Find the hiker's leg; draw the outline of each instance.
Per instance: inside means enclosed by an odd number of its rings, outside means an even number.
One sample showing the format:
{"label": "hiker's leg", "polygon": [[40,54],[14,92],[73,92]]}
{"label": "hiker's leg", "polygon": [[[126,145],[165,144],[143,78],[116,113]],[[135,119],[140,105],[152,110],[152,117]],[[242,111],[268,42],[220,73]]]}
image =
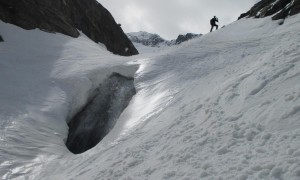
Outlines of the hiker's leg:
{"label": "hiker's leg", "polygon": [[212,32],[213,28],[213,26],[211,26],[211,28],[210,32]]}
{"label": "hiker's leg", "polygon": [[216,25],[216,29],[218,29],[218,25]]}

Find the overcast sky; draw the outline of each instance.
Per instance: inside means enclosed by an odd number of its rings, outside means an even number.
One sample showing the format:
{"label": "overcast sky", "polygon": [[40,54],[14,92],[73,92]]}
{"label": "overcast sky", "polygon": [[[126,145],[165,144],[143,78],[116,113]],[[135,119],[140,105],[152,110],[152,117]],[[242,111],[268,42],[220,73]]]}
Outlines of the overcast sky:
{"label": "overcast sky", "polygon": [[98,0],[103,6],[111,12],[117,23],[121,24],[123,29],[126,33],[129,32],[145,31],[158,34],[166,39],[175,39],[180,34],[185,34],[189,32],[194,33],[199,33],[206,34],[210,29],[209,21],[214,15],[218,17],[220,26],[226,25],[236,20],[240,14],[249,10],[258,0]]}

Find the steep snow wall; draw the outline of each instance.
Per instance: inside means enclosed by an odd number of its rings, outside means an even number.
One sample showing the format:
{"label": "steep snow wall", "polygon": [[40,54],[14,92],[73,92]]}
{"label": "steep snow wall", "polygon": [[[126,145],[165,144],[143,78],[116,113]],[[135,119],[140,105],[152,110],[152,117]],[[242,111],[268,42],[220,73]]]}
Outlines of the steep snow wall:
{"label": "steep snow wall", "polygon": [[82,153],[98,144],[104,137],[114,126],[118,118],[122,112],[126,107],[130,101],[132,97],[136,92],[134,87],[133,78],[129,78],[121,75],[117,73],[114,73],[110,76],[96,89],[95,94],[91,101],[68,123],[69,129],[69,133],[68,138],[66,144],[69,150],[75,154]]}

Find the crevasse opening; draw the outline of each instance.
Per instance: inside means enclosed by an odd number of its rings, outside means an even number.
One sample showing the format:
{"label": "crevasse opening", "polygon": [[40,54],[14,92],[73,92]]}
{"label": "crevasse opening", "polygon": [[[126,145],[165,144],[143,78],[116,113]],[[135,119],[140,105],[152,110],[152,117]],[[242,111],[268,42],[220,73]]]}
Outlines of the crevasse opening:
{"label": "crevasse opening", "polygon": [[82,110],[75,115],[68,124],[69,128],[69,132],[68,137],[66,143],[67,148],[74,154],[79,154],[84,152],[92,148],[98,144],[110,131],[114,126],[116,122],[120,115],[123,111],[128,105],[130,101],[136,92],[134,85],[134,79],[117,73],[112,73],[96,90],[95,95],[82,109]]}

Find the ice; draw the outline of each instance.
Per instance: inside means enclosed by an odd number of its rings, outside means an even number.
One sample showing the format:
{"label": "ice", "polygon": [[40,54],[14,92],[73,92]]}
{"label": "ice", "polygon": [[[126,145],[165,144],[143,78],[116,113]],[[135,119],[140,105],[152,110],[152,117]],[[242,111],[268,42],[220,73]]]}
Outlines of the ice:
{"label": "ice", "polygon": [[77,114],[71,120],[68,124],[69,128],[68,138],[66,144],[70,151],[76,154],[82,153],[92,148],[96,145],[111,131],[120,115],[129,103],[133,95],[136,93],[133,82],[133,78],[128,78],[116,73],[113,73],[96,89],[92,98],[82,110]]}

